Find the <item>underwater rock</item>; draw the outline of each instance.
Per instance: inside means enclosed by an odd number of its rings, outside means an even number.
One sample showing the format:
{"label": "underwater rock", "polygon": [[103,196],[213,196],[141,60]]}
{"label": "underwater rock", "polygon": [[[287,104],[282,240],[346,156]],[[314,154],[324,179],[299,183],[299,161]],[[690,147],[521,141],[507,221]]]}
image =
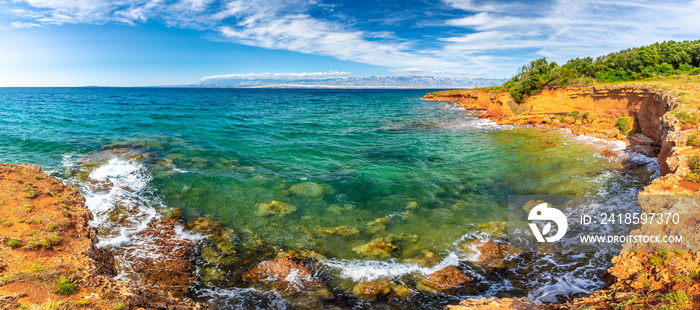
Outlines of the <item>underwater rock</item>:
{"label": "underwater rock", "polygon": [[374,220],[367,223],[367,231],[370,233],[377,233],[385,230],[386,228],[386,223],[388,222],[388,218],[384,217],[383,218],[379,218]]}
{"label": "underwater rock", "polygon": [[299,196],[314,197],[319,197],[326,194],[329,194],[333,191],[330,187],[312,182],[306,182],[302,183],[296,184],[290,187],[289,190],[292,194]]}
{"label": "underwater rock", "polygon": [[380,297],[389,294],[391,291],[391,284],[392,284],[390,280],[384,279],[385,280],[371,281],[363,281],[359,282],[353,287],[351,292],[354,297],[358,299],[363,300],[374,302]]}
{"label": "underwater rock", "polygon": [[343,204],[342,206],[338,204],[331,204],[326,210],[326,211],[338,214],[340,214],[344,213],[348,211],[352,211],[355,207],[351,204]]}
{"label": "underwater rock", "polygon": [[416,201],[412,201],[408,203],[405,208],[407,210],[414,210],[418,209],[419,206],[417,202]]}
{"label": "underwater rock", "polygon": [[200,217],[198,218],[194,218],[189,225],[189,229],[192,231],[208,234],[214,234],[219,232],[222,228],[221,223],[210,220],[204,217]]}
{"label": "underwater rock", "polygon": [[522,209],[527,213],[528,213],[536,206],[543,203],[546,203],[546,201],[542,200],[531,200],[533,201],[529,201],[523,205]]}
{"label": "underwater rock", "polygon": [[182,211],[178,208],[170,208],[163,210],[161,213],[163,216],[169,219],[180,219],[184,216]]}
{"label": "underwater rock", "polygon": [[427,267],[432,267],[440,263],[442,259],[439,255],[427,249],[423,249],[420,253],[422,257],[404,260],[408,263],[415,263],[422,266]]}
{"label": "underwater rock", "polygon": [[282,257],[263,262],[255,266],[248,272],[244,274],[243,279],[252,283],[266,285],[281,293],[292,294],[298,293],[304,291],[315,291],[324,289],[323,283],[314,274],[314,270],[306,264],[302,258],[296,257]]}
{"label": "underwater rock", "polygon": [[289,214],[295,212],[297,208],[294,206],[281,202],[273,200],[270,203],[262,202],[257,205],[257,209],[256,215],[261,216],[281,216]]}
{"label": "underwater rock", "polygon": [[428,293],[448,293],[469,294],[473,294],[478,291],[485,288],[483,285],[479,285],[476,281],[472,279],[457,268],[453,266],[449,266],[432,273],[427,277],[418,281],[416,288],[420,291]]}
{"label": "underwater rock", "polygon": [[498,240],[491,239],[486,241],[476,240],[462,244],[461,246],[467,254],[479,254],[476,260],[471,263],[485,267],[500,268],[506,267],[508,261],[522,253],[522,250],[514,246]]}
{"label": "underwater rock", "polygon": [[478,229],[483,232],[486,233],[491,236],[500,237],[506,234],[507,222],[501,221],[492,221],[494,222],[490,222],[478,225]]}
{"label": "underwater rock", "polygon": [[390,257],[393,251],[400,248],[380,238],[373,240],[366,244],[354,247],[352,250],[358,254],[364,256],[369,256],[386,258]]}
{"label": "underwater rock", "polygon": [[343,236],[355,235],[360,234],[358,230],[354,228],[346,226],[338,226],[336,227],[325,227],[317,229],[317,232],[321,234],[330,235],[345,235]]}

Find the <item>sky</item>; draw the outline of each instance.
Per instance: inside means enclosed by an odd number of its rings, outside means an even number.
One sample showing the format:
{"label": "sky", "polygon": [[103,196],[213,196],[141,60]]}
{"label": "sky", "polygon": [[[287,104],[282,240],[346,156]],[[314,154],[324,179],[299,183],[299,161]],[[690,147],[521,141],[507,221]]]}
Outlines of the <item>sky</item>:
{"label": "sky", "polygon": [[434,0],[375,1],[222,0],[0,0],[0,86],[143,86],[193,84],[216,78],[265,78],[284,79],[419,75],[423,76],[505,78],[512,76],[524,63],[543,57],[562,63],[571,58],[603,55],[623,49],[669,40],[700,40],[700,1],[594,0],[522,1]]}

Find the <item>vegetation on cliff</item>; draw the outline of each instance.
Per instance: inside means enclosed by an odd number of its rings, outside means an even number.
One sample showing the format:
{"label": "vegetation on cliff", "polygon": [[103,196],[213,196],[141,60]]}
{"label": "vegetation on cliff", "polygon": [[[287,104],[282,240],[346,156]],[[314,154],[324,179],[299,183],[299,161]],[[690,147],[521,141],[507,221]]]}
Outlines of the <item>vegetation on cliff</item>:
{"label": "vegetation on cliff", "polygon": [[517,74],[502,86],[503,90],[510,92],[516,102],[522,102],[525,96],[533,94],[548,86],[588,85],[594,82],[601,82],[606,83],[624,81],[631,81],[658,76],[668,76],[682,74],[700,74],[700,40],[678,42],[672,41],[657,43],[647,46],[628,49],[595,58],[588,57],[572,59],[562,66],[543,58],[535,60],[521,68]]}

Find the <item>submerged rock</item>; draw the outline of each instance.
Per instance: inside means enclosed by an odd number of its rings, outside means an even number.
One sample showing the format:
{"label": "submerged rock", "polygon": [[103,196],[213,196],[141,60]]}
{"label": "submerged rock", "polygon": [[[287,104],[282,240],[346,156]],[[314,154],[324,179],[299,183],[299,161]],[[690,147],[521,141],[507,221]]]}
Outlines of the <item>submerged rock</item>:
{"label": "submerged rock", "polygon": [[391,286],[392,284],[390,280],[384,279],[385,280],[371,281],[363,281],[359,282],[353,287],[351,292],[354,297],[361,300],[372,301],[372,302],[376,301],[380,297],[389,294],[392,290]]}
{"label": "submerged rock", "polygon": [[330,235],[343,235],[347,236],[351,235],[355,235],[360,234],[358,230],[354,228],[346,226],[339,226],[335,227],[325,227],[317,229],[317,232],[321,234]]}
{"label": "submerged rock", "polygon": [[290,187],[289,190],[292,194],[299,196],[315,197],[319,197],[326,194],[330,194],[332,191],[332,189],[326,185],[322,185],[317,183],[311,182],[302,183],[296,184]]}
{"label": "submerged rock", "polygon": [[457,268],[453,266],[449,266],[432,273],[427,277],[418,281],[416,288],[421,291],[429,293],[442,293],[473,294],[478,291],[485,288],[485,285],[480,285],[474,280],[465,274]]}
{"label": "submerged rock", "polygon": [[352,250],[358,254],[364,256],[371,256],[375,257],[386,258],[390,257],[392,252],[398,249],[399,247],[394,245],[380,238],[379,239],[375,239],[368,243],[360,246],[354,247]]}
{"label": "submerged rock", "polygon": [[281,216],[289,214],[294,212],[298,209],[296,207],[286,203],[273,200],[270,203],[262,202],[257,205],[257,209],[256,215],[261,216]]}
{"label": "submerged rock", "polygon": [[419,206],[417,202],[416,201],[412,201],[408,203],[405,208],[407,210],[414,210],[418,209]]}
{"label": "submerged rock", "polygon": [[388,218],[384,217],[383,218],[379,218],[375,220],[371,221],[367,223],[367,231],[370,233],[377,233],[385,230],[386,228],[386,223],[388,222]]}
{"label": "submerged rock", "polygon": [[486,233],[491,236],[499,237],[505,235],[507,226],[507,222],[501,221],[492,221],[494,222],[490,222],[483,224],[478,225],[478,229],[483,232]]}
{"label": "submerged rock", "polygon": [[422,257],[415,258],[411,259],[407,259],[406,262],[411,263],[415,263],[422,266],[427,267],[432,267],[438,264],[442,261],[442,258],[437,254],[429,250],[425,249],[423,249],[420,253]]}

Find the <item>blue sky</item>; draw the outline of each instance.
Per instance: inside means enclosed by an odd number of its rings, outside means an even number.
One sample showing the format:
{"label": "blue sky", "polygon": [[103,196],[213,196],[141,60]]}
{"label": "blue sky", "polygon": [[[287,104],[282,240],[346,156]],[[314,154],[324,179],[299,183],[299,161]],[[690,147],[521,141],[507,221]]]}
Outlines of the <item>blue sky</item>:
{"label": "blue sky", "polygon": [[136,86],[198,83],[212,77],[253,78],[320,78],[356,76],[427,75],[449,77],[510,77],[527,61],[542,57],[561,62],[577,57],[597,56],[622,49],[667,40],[700,39],[700,1],[621,1],[579,0],[543,1],[409,0],[400,1],[152,0],[0,0],[0,86],[74,86],[89,85]]}

